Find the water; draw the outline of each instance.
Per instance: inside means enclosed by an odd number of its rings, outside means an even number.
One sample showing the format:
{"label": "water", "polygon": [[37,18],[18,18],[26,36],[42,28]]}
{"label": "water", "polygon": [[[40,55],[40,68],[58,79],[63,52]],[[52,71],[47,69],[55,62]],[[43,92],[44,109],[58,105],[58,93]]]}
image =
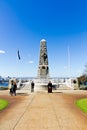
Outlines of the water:
{"label": "water", "polygon": [[2,82],[4,83],[0,83],[0,87],[8,87],[9,83],[7,82]]}

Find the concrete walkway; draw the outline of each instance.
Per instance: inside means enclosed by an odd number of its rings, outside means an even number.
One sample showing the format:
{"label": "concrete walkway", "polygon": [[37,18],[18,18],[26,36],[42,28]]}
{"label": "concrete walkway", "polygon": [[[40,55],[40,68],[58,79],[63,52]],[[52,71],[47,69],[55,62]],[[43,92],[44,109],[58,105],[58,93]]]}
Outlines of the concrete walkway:
{"label": "concrete walkway", "polygon": [[[74,96],[70,90],[70,94],[67,90],[67,92],[50,93],[44,92],[36,93],[32,93],[24,97],[23,101],[11,108],[3,111],[3,112],[0,112],[0,115],[2,118],[0,118],[0,130],[87,130],[87,116],[76,107],[73,101]],[[14,98],[18,98],[19,95],[15,96],[17,97],[11,97]],[[3,115],[5,116],[3,117],[1,116]],[[76,94],[77,93],[73,94],[76,95]],[[79,94],[80,96],[80,91]],[[4,114],[2,113],[4,112]],[[87,92],[86,93],[87,95]]]}

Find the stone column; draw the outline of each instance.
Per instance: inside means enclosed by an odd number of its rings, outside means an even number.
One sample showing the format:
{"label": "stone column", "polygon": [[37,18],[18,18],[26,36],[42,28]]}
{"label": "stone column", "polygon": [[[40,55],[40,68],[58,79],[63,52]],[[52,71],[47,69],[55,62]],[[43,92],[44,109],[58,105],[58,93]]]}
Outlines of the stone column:
{"label": "stone column", "polygon": [[38,78],[48,78],[49,76],[49,71],[48,58],[47,49],[46,40],[42,39],[40,42],[40,55],[39,60],[38,73]]}

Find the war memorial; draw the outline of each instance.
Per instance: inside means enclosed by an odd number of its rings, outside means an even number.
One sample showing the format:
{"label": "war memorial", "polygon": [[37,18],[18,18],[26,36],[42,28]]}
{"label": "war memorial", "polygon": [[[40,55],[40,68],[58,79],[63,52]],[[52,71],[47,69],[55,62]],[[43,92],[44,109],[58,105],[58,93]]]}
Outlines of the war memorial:
{"label": "war memorial", "polygon": [[[32,81],[34,81],[35,85],[35,89],[36,91],[40,90],[44,90],[47,89],[47,85],[49,81],[51,81],[54,89],[67,90],[72,89],[70,90],[78,89],[78,85],[77,81],[76,77],[75,79],[68,77],[67,79],[66,77],[60,78],[54,78],[50,76],[49,61],[48,56],[47,43],[45,39],[42,39],[40,42],[40,47],[39,62],[37,72],[37,76],[34,78],[30,80],[29,78],[28,82],[26,82],[22,83],[20,78],[20,81],[19,79],[18,88],[21,89],[30,89],[31,80]],[[76,82],[74,85],[73,80],[75,80]]]}

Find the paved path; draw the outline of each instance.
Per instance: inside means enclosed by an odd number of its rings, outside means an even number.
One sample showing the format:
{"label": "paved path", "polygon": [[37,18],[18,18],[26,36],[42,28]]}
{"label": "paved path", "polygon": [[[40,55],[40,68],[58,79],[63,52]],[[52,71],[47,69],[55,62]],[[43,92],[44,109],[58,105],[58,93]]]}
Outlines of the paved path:
{"label": "paved path", "polygon": [[[82,94],[78,93],[80,94],[66,93],[62,92],[54,93],[49,93],[49,94],[45,92],[46,93],[34,93],[27,95],[18,95],[15,97],[9,97],[13,100],[11,101],[17,101],[17,105],[16,102],[15,102],[13,106],[8,108],[1,112],[0,113],[0,130],[87,130],[87,115],[82,112],[75,106],[74,101],[81,96],[82,98]],[[86,94],[83,94],[83,97],[86,97],[87,91]],[[20,97],[20,101],[19,103],[19,99]]]}

